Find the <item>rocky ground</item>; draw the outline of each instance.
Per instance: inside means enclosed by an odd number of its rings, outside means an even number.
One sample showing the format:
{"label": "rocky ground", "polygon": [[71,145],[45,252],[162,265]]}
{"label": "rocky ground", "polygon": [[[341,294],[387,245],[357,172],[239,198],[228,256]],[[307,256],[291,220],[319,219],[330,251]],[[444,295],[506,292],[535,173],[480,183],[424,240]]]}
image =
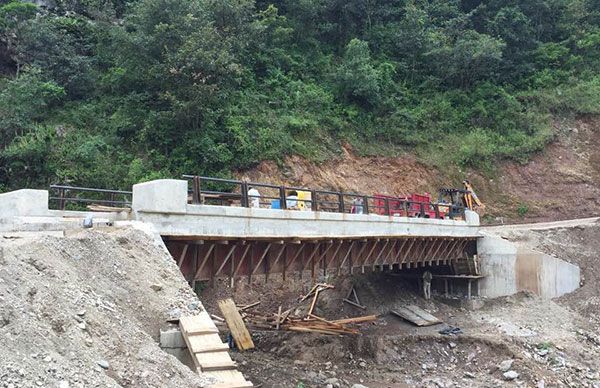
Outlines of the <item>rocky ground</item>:
{"label": "rocky ground", "polygon": [[205,381],[173,357],[163,352],[157,344],[159,328],[171,313],[197,311],[203,307],[183,279],[169,254],[144,233],[130,229],[107,231],[82,231],[69,238],[38,237],[11,239],[0,237],[0,387],[106,387],[111,386],[156,387],[201,387]]}

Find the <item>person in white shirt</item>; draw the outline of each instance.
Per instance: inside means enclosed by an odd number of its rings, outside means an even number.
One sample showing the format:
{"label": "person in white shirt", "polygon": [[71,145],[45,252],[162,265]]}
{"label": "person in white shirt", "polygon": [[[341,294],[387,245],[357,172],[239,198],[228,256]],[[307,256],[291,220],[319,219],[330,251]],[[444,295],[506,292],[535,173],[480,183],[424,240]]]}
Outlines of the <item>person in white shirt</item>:
{"label": "person in white shirt", "polygon": [[297,208],[298,198],[298,193],[295,191],[290,191],[287,196],[286,199],[286,208],[289,209],[295,209]]}
{"label": "person in white shirt", "polygon": [[257,208],[261,207],[260,206],[260,195],[259,191],[255,188],[254,187],[250,187],[248,191],[248,198],[250,202],[250,207]]}

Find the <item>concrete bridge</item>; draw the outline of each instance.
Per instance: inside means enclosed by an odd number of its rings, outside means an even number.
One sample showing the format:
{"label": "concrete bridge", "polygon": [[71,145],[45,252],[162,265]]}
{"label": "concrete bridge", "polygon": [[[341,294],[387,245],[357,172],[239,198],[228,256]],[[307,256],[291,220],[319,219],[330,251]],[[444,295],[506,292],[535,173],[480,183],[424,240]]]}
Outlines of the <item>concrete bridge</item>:
{"label": "concrete bridge", "polygon": [[[58,233],[81,228],[83,218],[93,215],[96,225],[127,226],[139,227],[153,234],[165,244],[185,277],[192,285],[198,281],[214,282],[218,279],[227,279],[232,283],[243,278],[249,281],[258,276],[268,281],[270,276],[304,276],[315,281],[318,276],[393,270],[400,271],[428,267],[443,273],[450,273],[468,259],[478,258],[483,277],[479,295],[493,297],[512,294],[526,288],[533,278],[538,279],[538,293],[544,297],[555,297],[576,289],[579,284],[579,268],[558,259],[539,255],[532,259],[531,252],[519,250],[511,243],[482,230],[476,213],[466,211],[464,220],[407,217],[394,215],[334,213],[322,211],[305,211],[207,205],[190,200],[187,180],[158,180],[134,185],[132,193],[131,209],[120,211],[81,211],[49,210],[49,193],[44,190],[20,190],[0,195],[0,233],[47,232]],[[537,265],[522,265],[534,259]]]}

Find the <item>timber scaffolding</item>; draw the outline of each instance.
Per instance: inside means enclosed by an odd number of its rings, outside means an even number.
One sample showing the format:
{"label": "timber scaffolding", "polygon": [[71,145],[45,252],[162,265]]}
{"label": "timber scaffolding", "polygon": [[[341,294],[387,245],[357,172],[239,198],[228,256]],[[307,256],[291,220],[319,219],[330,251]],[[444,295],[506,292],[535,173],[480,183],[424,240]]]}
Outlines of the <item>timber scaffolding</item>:
{"label": "timber scaffolding", "polygon": [[308,276],[315,282],[319,276],[350,274],[389,270],[399,270],[429,266],[452,265],[475,253],[477,237],[422,237],[311,239],[272,239],[258,240],[236,239],[192,239],[188,236],[164,236],[165,242],[183,274],[192,285],[199,281],[209,281],[213,286],[218,278],[229,279],[231,287],[235,284],[235,280],[244,277],[251,283],[254,276],[262,276],[267,283],[271,274],[280,274],[283,280],[293,274],[299,277]]}

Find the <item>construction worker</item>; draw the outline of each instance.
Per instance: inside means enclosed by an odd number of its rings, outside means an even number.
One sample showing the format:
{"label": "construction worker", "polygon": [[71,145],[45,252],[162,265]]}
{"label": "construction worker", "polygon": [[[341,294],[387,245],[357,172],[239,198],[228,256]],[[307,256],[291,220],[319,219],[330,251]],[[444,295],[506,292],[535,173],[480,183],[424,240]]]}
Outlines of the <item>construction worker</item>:
{"label": "construction worker", "polygon": [[260,206],[260,195],[259,191],[255,188],[253,187],[249,187],[248,194],[248,198],[250,201],[250,206],[254,208],[259,208]]}
{"label": "construction worker", "polygon": [[290,191],[287,196],[286,199],[286,208],[289,209],[297,209],[298,203],[298,195],[297,191]]}
{"label": "construction worker", "polygon": [[423,284],[423,290],[425,299],[427,300],[431,299],[431,286],[432,276],[431,272],[427,271],[425,271],[422,276]]}

